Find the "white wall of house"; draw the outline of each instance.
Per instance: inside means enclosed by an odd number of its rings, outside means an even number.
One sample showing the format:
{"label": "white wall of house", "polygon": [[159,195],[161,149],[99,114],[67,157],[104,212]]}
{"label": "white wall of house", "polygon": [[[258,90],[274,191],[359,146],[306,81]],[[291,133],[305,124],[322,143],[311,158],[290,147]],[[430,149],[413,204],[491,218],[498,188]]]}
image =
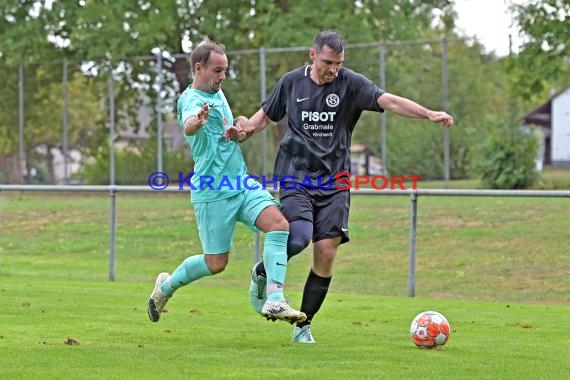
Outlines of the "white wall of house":
{"label": "white wall of house", "polygon": [[570,87],[552,99],[551,112],[551,159],[553,165],[560,164],[570,164]]}

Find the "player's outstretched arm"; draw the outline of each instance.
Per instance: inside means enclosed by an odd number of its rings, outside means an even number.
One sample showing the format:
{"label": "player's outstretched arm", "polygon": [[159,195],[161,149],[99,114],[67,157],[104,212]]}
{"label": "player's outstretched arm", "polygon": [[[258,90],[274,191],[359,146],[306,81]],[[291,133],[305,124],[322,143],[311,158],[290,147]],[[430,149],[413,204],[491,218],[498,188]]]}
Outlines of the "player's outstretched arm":
{"label": "player's outstretched arm", "polygon": [[209,107],[207,102],[205,102],[201,109],[196,115],[192,115],[187,118],[184,122],[184,133],[190,136],[195,134],[202,127],[203,127],[207,120],[209,112]]}
{"label": "player's outstretched arm", "polygon": [[409,99],[394,95],[389,93],[385,93],[378,98],[378,105],[382,108],[390,111],[400,116],[411,118],[426,119],[434,122],[438,122],[442,124],[442,126],[449,128],[453,125],[453,118],[448,114],[444,112],[430,110],[415,102]]}
{"label": "player's outstretched arm", "polygon": [[249,119],[250,125],[250,126],[253,130],[253,134],[261,131],[267,127],[272,121],[265,113],[262,107]]}

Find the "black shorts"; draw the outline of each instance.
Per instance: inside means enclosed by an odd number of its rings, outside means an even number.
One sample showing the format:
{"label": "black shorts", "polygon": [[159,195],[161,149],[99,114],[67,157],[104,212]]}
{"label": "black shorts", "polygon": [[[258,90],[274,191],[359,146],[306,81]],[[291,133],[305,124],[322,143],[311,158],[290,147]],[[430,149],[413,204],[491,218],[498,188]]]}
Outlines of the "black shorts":
{"label": "black shorts", "polygon": [[350,203],[350,191],[344,191],[332,192],[325,195],[320,195],[310,194],[310,190],[301,188],[294,190],[282,191],[280,194],[280,201],[282,205],[281,211],[289,222],[302,219],[309,221],[313,224],[313,242],[329,238],[342,237],[341,244],[348,242],[349,238],[348,224]]}

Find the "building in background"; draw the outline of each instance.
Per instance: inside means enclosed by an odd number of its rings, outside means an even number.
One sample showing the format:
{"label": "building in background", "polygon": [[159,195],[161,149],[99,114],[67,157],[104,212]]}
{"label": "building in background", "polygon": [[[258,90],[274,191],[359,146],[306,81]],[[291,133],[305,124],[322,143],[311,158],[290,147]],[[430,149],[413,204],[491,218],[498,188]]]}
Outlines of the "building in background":
{"label": "building in background", "polygon": [[542,144],[541,149],[544,164],[555,166],[570,166],[570,85],[563,90],[554,94],[544,103],[523,118],[525,124],[540,126],[539,130],[542,135]]}

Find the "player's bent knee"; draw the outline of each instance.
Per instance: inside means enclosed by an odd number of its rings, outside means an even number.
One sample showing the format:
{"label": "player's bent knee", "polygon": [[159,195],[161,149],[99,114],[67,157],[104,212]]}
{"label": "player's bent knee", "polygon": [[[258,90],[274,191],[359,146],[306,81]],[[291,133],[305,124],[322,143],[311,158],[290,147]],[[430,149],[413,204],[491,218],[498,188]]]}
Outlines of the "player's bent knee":
{"label": "player's bent knee", "polygon": [[287,246],[287,252],[288,258],[290,258],[298,254],[304,250],[309,244],[310,242],[310,238],[306,238],[302,236],[298,237],[293,237],[289,239]]}
{"label": "player's bent knee", "polygon": [[210,272],[214,275],[220,273],[224,271],[228,263],[229,259],[229,254],[220,254],[218,255],[206,255],[206,263]]}
{"label": "player's bent knee", "polygon": [[289,224],[285,217],[281,216],[281,218],[277,219],[273,225],[273,226],[272,230],[277,231],[289,231]]}
{"label": "player's bent knee", "polygon": [[218,274],[224,271],[226,267],[226,265],[214,265],[211,267],[209,267],[210,270],[213,275]]}
{"label": "player's bent knee", "polygon": [[280,211],[276,209],[276,212],[271,214],[270,224],[269,229],[271,231],[289,231],[289,223],[286,218],[282,215]]}
{"label": "player's bent knee", "polygon": [[258,228],[264,232],[277,231],[289,231],[289,223],[283,215],[276,206],[273,205],[266,208],[261,212],[256,221],[255,224]]}

